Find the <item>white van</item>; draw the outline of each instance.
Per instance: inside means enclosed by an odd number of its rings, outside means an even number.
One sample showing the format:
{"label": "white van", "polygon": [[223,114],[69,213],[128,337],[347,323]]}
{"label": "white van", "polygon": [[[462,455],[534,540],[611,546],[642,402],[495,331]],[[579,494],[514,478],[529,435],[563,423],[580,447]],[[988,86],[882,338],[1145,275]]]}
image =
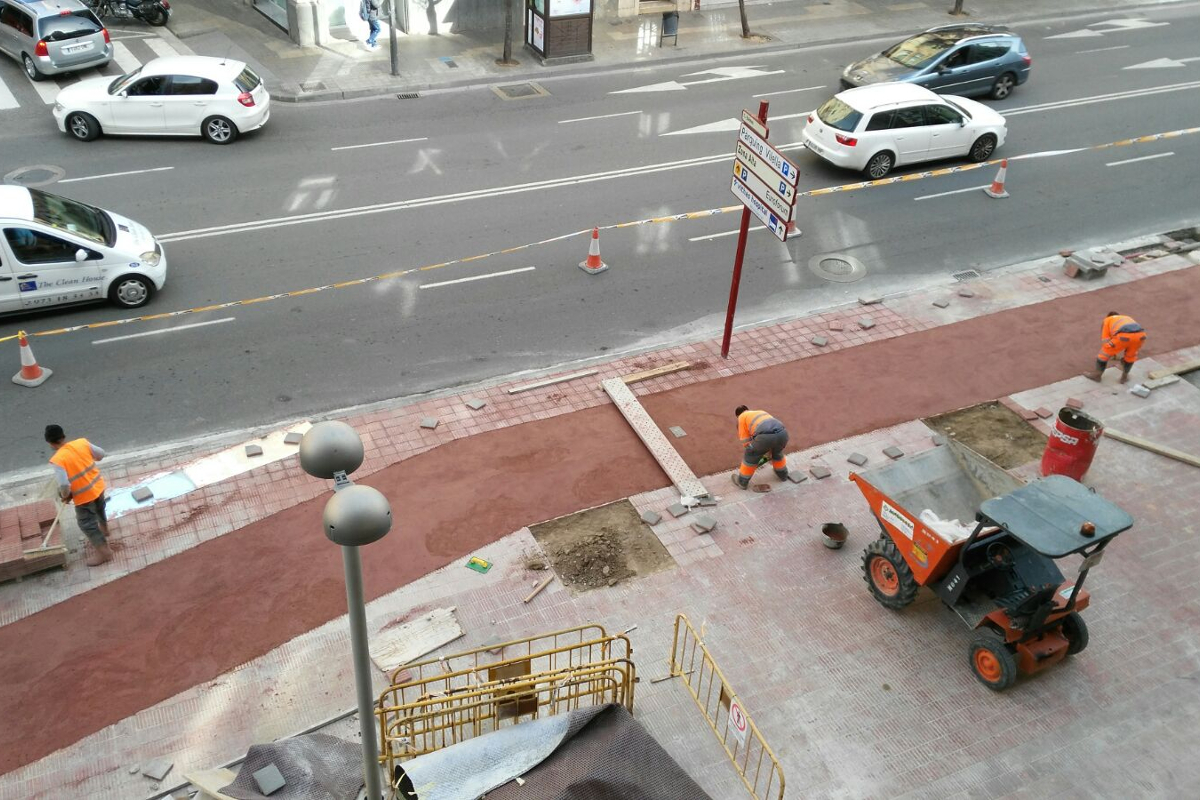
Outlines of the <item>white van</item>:
{"label": "white van", "polygon": [[145,226],[121,216],[84,203],[31,188],[4,185],[0,187],[0,313],[106,299],[123,308],[135,308],[145,305],[166,283],[167,264],[164,250]]}

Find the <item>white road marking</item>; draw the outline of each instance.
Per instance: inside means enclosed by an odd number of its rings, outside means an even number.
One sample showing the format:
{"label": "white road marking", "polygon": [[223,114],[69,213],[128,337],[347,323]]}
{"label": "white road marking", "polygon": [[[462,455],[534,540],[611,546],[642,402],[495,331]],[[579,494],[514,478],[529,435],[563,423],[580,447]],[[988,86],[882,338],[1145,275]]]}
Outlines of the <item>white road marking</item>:
{"label": "white road marking", "polygon": [[14,96],[1,79],[0,81],[0,110],[20,107]]}
{"label": "white road marking", "polygon": [[414,138],[379,142],[345,146],[333,147],[330,151],[339,151],[381,146],[396,144],[426,141],[427,137]]}
{"label": "white road marking", "polygon": [[1120,45],[1122,46],[1117,46],[1077,51],[1077,54],[1083,54],[1101,52],[1130,48],[1130,45]]}
{"label": "white road marking", "polygon": [[45,104],[52,104],[62,87],[54,81],[33,81],[26,76],[26,78],[41,98]]}
{"label": "white road marking", "polygon": [[140,60],[132,54],[126,45],[120,42],[114,42],[114,50],[113,59],[116,63],[123,73],[127,74],[137,69],[141,66]]}
{"label": "white road marking", "polygon": [[[688,241],[693,242],[709,240],[729,236],[736,235],[741,231],[739,230],[728,231],[719,233],[689,238]],[[765,226],[760,226],[748,227],[748,231],[755,231],[766,230]]]}
{"label": "white road marking", "polygon": [[1191,81],[1186,83],[1173,84],[1147,88],[1045,103],[1012,109],[1005,109],[1003,115],[1007,117],[1049,110],[1053,110],[1124,99],[1136,98],[1160,94],[1200,88],[1200,81]]}
{"label": "white road marking", "polygon": [[146,40],[146,45],[160,57],[168,57],[178,55],[178,51],[166,41],[156,36]]}
{"label": "white road marking", "polygon": [[777,91],[752,95],[752,97],[756,99],[766,97],[807,91],[825,88],[824,86],[812,86],[801,88]]}
{"label": "white road marking", "polygon": [[685,75],[682,77],[690,77],[704,75],[713,75],[717,77],[690,82],[685,84],[678,81],[670,81],[609,92],[609,94],[617,94],[685,90],[690,87],[697,85],[778,74],[782,74],[786,70],[761,71],[763,66],[734,66],[732,67],[721,67]]}
{"label": "white road marking", "polygon": [[1200,61],[1200,57],[1193,57],[1177,59],[1163,57],[1158,59],[1127,66],[1123,70],[1140,69],[1175,68],[1182,67],[1191,62]]}
{"label": "white road marking", "polygon": [[1111,167],[1156,159],[1173,156],[1175,152],[1166,152],[1157,154],[1134,158],[1107,163],[1106,166]]}
{"label": "white road marking", "polygon": [[[1163,22],[1151,22],[1145,19],[1114,19],[1089,24],[1088,28],[1061,34],[1044,37],[1046,40],[1076,38],[1090,38],[1102,36],[1106,33],[1113,33],[1123,31],[1167,26],[1171,23]],[[1106,29],[1100,30],[1092,30],[1099,26],[1111,26]]]}
{"label": "white road marking", "polygon": [[108,343],[131,339],[180,331],[205,326],[225,323],[234,321],[236,318],[230,317],[182,325],[156,330],[97,340],[92,341],[93,345]]}
{"label": "white road marking", "polygon": [[534,266],[527,267],[463,278],[435,283],[423,284],[418,287],[421,289],[426,289],[458,284],[519,273],[535,270]]}
{"label": "white road marking", "polygon": [[933,194],[919,196],[912,198],[918,201],[932,199],[952,195],[976,191],[982,189],[989,188],[991,184],[986,184],[981,186],[976,186],[954,190]]}
{"label": "white road marking", "polygon": [[563,120],[558,121],[558,124],[564,124],[587,121],[642,114],[643,112],[639,110],[633,111],[579,118]]}
{"label": "white road marking", "polygon": [[[713,155],[617,169],[608,171],[470,191],[333,210],[234,223],[218,226],[167,233],[157,238],[164,242],[190,240],[235,233],[246,232],[383,213],[479,199],[490,199],[502,196],[578,185],[627,177],[637,177],[655,173],[732,161],[733,156],[728,151]],[[802,143],[793,142],[774,145],[781,151],[802,149]]]}
{"label": "white road marking", "polygon": [[[704,133],[727,132],[738,131],[742,123],[740,118],[729,118],[693,127],[659,134],[661,136],[671,136]],[[808,116],[812,111],[775,116],[768,119],[768,126],[777,121]]]}
{"label": "white road marking", "polygon": [[172,170],[175,167],[160,167],[140,170],[129,171],[110,173],[83,177],[64,179],[57,182],[61,183],[66,183],[79,182],[112,177],[116,177]]}
{"label": "white road marking", "polygon": [[1082,147],[1084,148],[1076,148],[1046,151],[1024,154],[1008,157],[1007,160],[1014,161],[1061,156],[1085,151],[1090,148]]}

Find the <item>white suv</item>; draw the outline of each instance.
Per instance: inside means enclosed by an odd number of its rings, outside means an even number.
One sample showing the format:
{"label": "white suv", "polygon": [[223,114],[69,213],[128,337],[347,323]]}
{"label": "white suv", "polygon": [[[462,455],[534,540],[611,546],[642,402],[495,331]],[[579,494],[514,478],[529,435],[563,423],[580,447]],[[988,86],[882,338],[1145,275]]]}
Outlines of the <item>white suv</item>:
{"label": "white suv", "polygon": [[892,82],[850,89],[837,94],[809,115],[802,137],[807,149],[836,166],[863,171],[869,179],[882,179],[896,166],[937,159],[966,157],[975,162],[986,161],[1006,139],[1006,122],[1002,116],[983,104],[956,96],[940,96],[926,88],[907,83]]}

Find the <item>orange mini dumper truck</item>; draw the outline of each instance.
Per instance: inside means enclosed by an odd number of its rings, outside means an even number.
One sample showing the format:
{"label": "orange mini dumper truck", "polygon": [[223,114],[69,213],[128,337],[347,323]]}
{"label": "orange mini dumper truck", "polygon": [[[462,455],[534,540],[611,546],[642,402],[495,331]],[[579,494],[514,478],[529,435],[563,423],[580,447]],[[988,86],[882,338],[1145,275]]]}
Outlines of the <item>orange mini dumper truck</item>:
{"label": "orange mini dumper truck", "polygon": [[[866,546],[863,558],[864,577],[874,597],[887,608],[901,609],[913,601],[920,586],[928,586],[976,633],[969,646],[969,662],[978,680],[997,692],[1011,686],[1019,674],[1032,674],[1084,649],[1089,640],[1081,612],[1091,599],[1082,587],[1089,570],[1099,564],[1105,547],[1117,535],[1133,526],[1130,514],[1071,478],[1054,475],[1025,484],[959,443],[952,443],[862,474],[849,475],[869,503],[883,533]],[[1078,577],[1066,580],[1054,561],[1076,553],[1083,557]]]}

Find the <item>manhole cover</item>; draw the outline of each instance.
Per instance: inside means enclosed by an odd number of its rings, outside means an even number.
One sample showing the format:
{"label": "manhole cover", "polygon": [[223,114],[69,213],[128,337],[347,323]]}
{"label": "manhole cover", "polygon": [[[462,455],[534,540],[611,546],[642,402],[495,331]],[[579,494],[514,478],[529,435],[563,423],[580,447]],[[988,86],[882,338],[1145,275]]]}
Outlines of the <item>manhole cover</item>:
{"label": "manhole cover", "polygon": [[544,96],[549,94],[544,88],[537,84],[532,82],[525,83],[492,87],[494,92],[503,99],[508,100]]}
{"label": "manhole cover", "polygon": [[44,186],[56,182],[65,175],[65,171],[60,167],[49,165],[33,165],[16,169],[6,174],[3,180],[5,184],[32,187]]}
{"label": "manhole cover", "polygon": [[810,270],[819,277],[829,281],[845,283],[858,281],[866,275],[866,267],[862,262],[852,256],[839,254],[830,254],[812,258],[809,263]]}

